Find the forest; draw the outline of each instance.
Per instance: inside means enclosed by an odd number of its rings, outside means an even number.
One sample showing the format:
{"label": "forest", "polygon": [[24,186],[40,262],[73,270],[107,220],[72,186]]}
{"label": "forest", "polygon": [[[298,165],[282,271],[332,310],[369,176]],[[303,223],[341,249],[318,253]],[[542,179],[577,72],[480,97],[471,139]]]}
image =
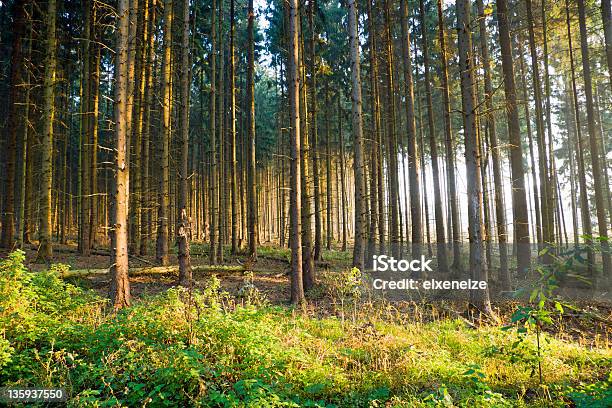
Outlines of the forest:
{"label": "forest", "polygon": [[[49,400],[13,398],[9,391],[31,387],[61,389],[65,405],[78,407],[171,406],[265,407],[612,406],[612,249],[612,8],[609,0],[0,0],[0,388],[0,402],[48,406]],[[422,267],[400,272],[380,269],[382,256]],[[417,289],[384,285],[406,278],[416,279]]]}

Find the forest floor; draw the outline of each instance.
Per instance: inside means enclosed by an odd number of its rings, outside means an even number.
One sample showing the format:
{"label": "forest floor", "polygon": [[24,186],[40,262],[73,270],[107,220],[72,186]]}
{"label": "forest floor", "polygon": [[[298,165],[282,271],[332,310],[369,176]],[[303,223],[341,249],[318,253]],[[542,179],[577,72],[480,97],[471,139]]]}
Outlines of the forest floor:
{"label": "forest floor", "polygon": [[[494,301],[494,308],[504,323],[475,319],[467,313],[465,302],[395,302],[351,295],[350,253],[337,250],[323,252],[324,262],[318,264],[319,283],[309,294],[308,307],[298,310],[289,305],[289,250],[262,246],[251,273],[228,271],[195,274],[195,297],[175,287],[176,275],[135,276],[130,279],[134,306],[115,316],[105,304],[109,283],[107,275],[61,280],[43,273],[42,278],[24,279],[19,294],[10,288],[17,279],[10,273],[22,262],[5,260],[0,270],[0,330],[9,345],[3,345],[0,335],[0,385],[63,385],[69,388],[71,406],[336,406],[612,406],[612,346],[612,304],[600,302],[582,302],[541,327],[541,349],[537,349],[537,336],[533,329],[511,321],[520,304],[515,301]],[[88,257],[78,256],[75,246],[57,246],[54,262],[70,265],[71,269],[107,269],[110,257],[101,249]],[[192,244],[192,263],[199,266],[208,262],[207,245]],[[46,271],[50,266],[34,263],[35,247],[27,247],[23,264],[31,271]],[[155,260],[151,256],[130,259],[130,267],[149,267]],[[225,253],[226,264],[241,265],[241,258]],[[170,264],[178,264],[174,254]],[[16,313],[24,323],[17,323]]]}

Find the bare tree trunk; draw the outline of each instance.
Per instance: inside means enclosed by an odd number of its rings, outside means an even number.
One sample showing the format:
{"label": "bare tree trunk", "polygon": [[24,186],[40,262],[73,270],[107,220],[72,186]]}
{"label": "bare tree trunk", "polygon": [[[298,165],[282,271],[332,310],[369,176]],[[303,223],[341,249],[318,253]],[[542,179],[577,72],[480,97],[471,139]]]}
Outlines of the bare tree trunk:
{"label": "bare tree trunk", "polygon": [[256,154],[255,113],[254,58],[254,17],[253,0],[249,0],[248,5],[248,56],[247,79],[247,96],[249,116],[248,123],[248,183],[248,205],[249,243],[249,254],[253,259],[257,259],[258,227],[257,216],[258,212],[256,190],[257,179],[256,176]]}
{"label": "bare tree trunk", "polygon": [[[540,203],[539,203],[541,216],[542,226],[541,234],[543,247],[547,248],[552,242],[553,238],[552,213],[548,205],[552,203],[550,191],[550,182],[548,172],[548,163],[545,145],[546,145],[544,125],[544,118],[541,83],[535,39],[531,0],[526,0],[525,7],[526,5],[529,39],[529,46],[531,59],[532,79],[533,82],[532,91],[534,95],[535,109],[535,116],[537,140],[540,189]],[[550,255],[547,251],[542,259],[548,264],[551,260]]]}
{"label": "bare tree trunk", "polygon": [[298,304],[304,302],[304,293],[302,271],[301,232],[301,195],[300,158],[300,112],[299,99],[300,80],[298,50],[298,0],[289,0],[288,4],[290,17],[289,35],[288,42],[289,59],[287,68],[290,105],[290,152],[291,156],[290,165],[290,221],[291,271],[291,303]]}
{"label": "bare tree trunk", "polygon": [[448,266],[446,250],[446,243],[444,223],[444,216],[442,206],[442,199],[440,185],[440,175],[438,159],[438,147],[435,135],[434,118],[430,75],[429,52],[425,14],[424,1],[420,0],[419,3],[421,24],[424,65],[425,86],[427,105],[427,112],[429,135],[429,143],[432,166],[434,197],[434,210],[436,229],[436,241],[438,268],[445,273],[448,271]]}
{"label": "bare tree trunk", "polygon": [[[24,78],[25,83],[23,113],[23,128],[21,136],[21,163],[19,179],[20,181],[19,188],[20,200],[17,229],[17,246],[22,249],[27,241],[26,233],[27,229],[26,227],[27,221],[26,217],[27,213],[27,209],[31,204],[26,202],[26,198],[28,171],[31,175],[32,170],[30,165],[32,161],[32,151],[31,147],[32,143],[32,137],[29,128],[30,95],[31,87],[30,81],[31,76],[29,67],[25,67]],[[32,40],[33,32],[32,28],[33,24],[30,16],[27,23],[28,42],[25,62],[30,62],[32,54]],[[31,14],[32,4],[29,9]]]}
{"label": "bare tree trunk", "polygon": [[55,94],[54,90],[56,75],[56,0],[48,0],[46,19],[45,65],[43,92],[42,146],[41,183],[40,214],[40,239],[38,253],[38,260],[48,262],[53,258],[52,245],[52,213],[51,202],[53,169],[53,132],[55,113],[54,102]]}
{"label": "bare tree trunk", "polygon": [[15,227],[15,195],[14,197],[17,161],[17,133],[19,129],[18,123],[20,87],[23,77],[24,65],[22,61],[23,57],[22,45],[25,28],[26,13],[24,0],[18,0],[13,6],[14,11],[13,34],[13,42],[11,60],[10,92],[9,101],[9,116],[7,126],[8,139],[5,146],[5,151],[6,169],[4,194],[5,194],[2,218],[2,232],[0,240],[0,246],[11,249],[14,243]]}
{"label": "bare tree trunk", "polygon": [[379,206],[379,191],[381,188],[378,183],[382,176],[382,167],[380,151],[381,151],[381,137],[380,104],[378,88],[378,69],[376,53],[377,51],[375,26],[374,17],[372,10],[372,0],[366,0],[367,8],[370,72],[370,98],[372,133],[373,139],[371,143],[370,164],[371,162],[370,181],[370,213],[368,239],[368,245],[366,257],[366,265],[368,268],[372,267],[372,257],[376,252],[377,229],[378,231],[378,238],[381,245],[384,243],[384,214],[381,218],[381,215],[384,211],[384,206]]}
{"label": "bare tree trunk", "polygon": [[[458,46],[459,52],[459,64],[460,68],[465,142],[466,171],[468,206],[468,217],[470,252],[470,267],[472,278],[482,281],[488,281],[487,272],[483,267],[482,250],[480,186],[479,168],[478,133],[476,122],[476,109],[473,74],[473,63],[471,59],[472,43],[470,27],[470,0],[456,0],[457,14]],[[484,290],[472,290],[469,297],[479,310],[489,315],[493,314],[490,303],[488,288]]]}
{"label": "bare tree trunk", "polygon": [[593,90],[589,52],[584,0],[578,0],[579,21],[583,74],[585,85],[585,93],[587,116],[587,127],[589,135],[589,143],[591,152],[592,172],[594,188],[596,213],[598,222],[598,230],[602,248],[603,275],[606,279],[612,277],[612,262],[609,250],[607,217],[606,212],[607,212],[606,205],[603,194],[604,181],[602,175],[602,169],[600,161],[599,149],[597,141],[597,135],[595,114],[593,106]]}
{"label": "bare tree trunk", "polygon": [[497,14],[502,60],[502,68],[504,80],[504,88],[506,99],[506,107],[509,141],[512,187],[512,200],[514,216],[515,236],[518,246],[516,253],[517,259],[517,269],[520,276],[524,276],[530,267],[531,259],[531,253],[529,233],[529,224],[527,202],[525,186],[525,177],[523,165],[523,157],[519,118],[518,114],[514,70],[514,64],[510,39],[510,30],[509,26],[507,0],[496,0],[497,8]]}
{"label": "bare tree trunk", "polygon": [[364,243],[365,227],[364,223],[365,215],[364,209],[365,201],[365,188],[363,154],[363,129],[362,106],[362,98],[360,72],[360,58],[357,22],[358,19],[357,12],[356,0],[349,0],[348,4],[349,10],[349,34],[351,53],[352,104],[354,159],[355,205],[354,209],[355,221],[355,235],[353,253],[353,266],[359,269],[363,269],[364,263]]}
{"label": "bare tree trunk", "polygon": [[[400,255],[400,237],[399,220],[400,216],[399,199],[398,161],[396,153],[399,151],[396,130],[396,126],[394,88],[393,65],[393,45],[391,31],[390,6],[392,0],[384,0],[384,6],[385,20],[384,24],[385,36],[386,77],[387,115],[387,151],[389,166],[388,164],[389,191],[389,224],[391,255],[398,259]],[[409,39],[405,46],[410,47]],[[402,18],[402,25],[406,24],[405,23]],[[381,250],[383,245],[381,242]]]}
{"label": "bare tree trunk", "polygon": [[[580,116],[578,96],[574,63],[574,54],[572,40],[571,24],[569,6],[569,1],[565,0],[566,21],[570,61],[570,67],[572,84],[572,88],[574,111],[574,121],[576,128],[576,146],[578,169],[578,174],[580,193],[580,203],[582,220],[582,234],[588,237],[592,236],[592,227],[591,225],[586,178],[586,172],[584,160],[584,155],[582,143],[582,129],[580,120]],[[593,250],[587,250],[588,267],[589,273],[592,273],[594,261],[594,257]],[[587,244],[591,240],[587,238]]]}
{"label": "bare tree trunk", "polygon": [[315,262],[322,260],[322,234],[320,184],[318,135],[317,118],[317,76],[316,49],[316,39],[314,19],[316,4],[316,0],[309,0],[308,7],[308,20],[310,33],[309,44],[309,55],[310,61],[309,66],[310,76],[310,84],[308,85],[310,96],[308,115],[309,115],[310,135],[312,142],[311,149],[314,192],[313,190],[315,228],[313,254]]}
{"label": "bare tree trunk", "polygon": [[189,238],[190,240],[191,223],[187,216],[189,167],[188,168],[189,148],[189,128],[190,74],[190,57],[189,36],[190,32],[189,21],[189,0],[184,0],[183,4],[182,39],[181,84],[181,110],[180,115],[181,127],[181,148],[180,161],[181,163],[179,173],[180,180],[179,189],[179,202],[177,218],[177,238],[178,244],[179,280],[179,284],[185,287],[191,287],[193,283],[191,264]]}
{"label": "bare tree trunk", "polygon": [[231,251],[232,255],[236,255],[238,251],[238,208],[237,171],[236,136],[236,91],[235,78],[236,74],[235,57],[235,0],[230,0],[230,48],[229,52],[230,74],[230,132],[231,170],[230,174],[231,194],[231,212],[232,216],[231,233]]}
{"label": "bare tree trunk", "polygon": [[173,6],[172,0],[164,0],[163,58],[162,65],[161,85],[162,101],[162,126],[161,149],[161,172],[159,192],[158,227],[157,237],[156,256],[157,263],[161,265],[168,265],[169,261],[168,251],[170,194],[169,187],[169,153],[172,99],[171,96],[171,58]]}
{"label": "bare tree trunk", "polygon": [[496,124],[493,103],[493,90],[489,51],[483,0],[477,0],[477,5],[479,17],[480,44],[481,46],[482,62],[485,76],[484,80],[485,92],[485,107],[488,112],[485,118],[486,124],[488,131],[488,142],[492,157],[494,186],[495,190],[494,200],[496,220],[496,227],[497,231],[500,255],[500,267],[499,276],[503,290],[510,290],[510,275],[508,265],[507,236],[505,211],[503,199],[503,191],[501,167],[501,147],[498,145]]}
{"label": "bare tree trunk", "polygon": [[451,267],[454,273],[458,275],[461,270],[461,253],[460,249],[461,241],[459,226],[460,222],[459,218],[458,201],[456,188],[455,165],[455,156],[453,142],[450,99],[448,77],[448,67],[446,53],[446,41],[444,29],[444,18],[442,8],[442,0],[438,0],[438,28],[439,40],[441,51],[440,55],[441,63],[441,76],[444,107],[445,152],[446,156],[447,183],[449,190],[450,212],[451,217],[448,221],[452,226],[453,256],[453,263]]}
{"label": "bare tree trunk", "polygon": [[116,141],[115,174],[113,209],[113,245],[111,249],[111,273],[110,296],[113,301],[114,309],[116,310],[130,305],[130,285],[128,275],[128,229],[129,175],[128,156],[126,112],[130,108],[127,104],[128,78],[128,43],[129,17],[128,0],[119,0],[118,7],[118,26],[116,34],[117,52],[115,74],[116,78],[115,95],[115,137]]}
{"label": "bare tree trunk", "polygon": [[218,177],[216,139],[216,58],[217,51],[216,36],[217,29],[216,24],[216,0],[212,0],[211,25],[210,25],[212,49],[210,60],[210,100],[209,107],[210,129],[209,135],[211,152],[210,195],[210,264],[217,264],[217,245],[218,229],[217,231],[219,191],[218,190]]}
{"label": "bare tree trunk", "polygon": [[411,219],[412,258],[416,259],[420,258],[422,250],[422,233],[420,185],[418,149],[414,110],[414,96],[412,78],[412,60],[410,46],[410,34],[408,28],[408,13],[407,0],[401,0],[401,12],[402,46],[404,83],[406,88],[405,103],[406,125],[408,138],[407,143],[408,148],[409,172],[410,205]]}

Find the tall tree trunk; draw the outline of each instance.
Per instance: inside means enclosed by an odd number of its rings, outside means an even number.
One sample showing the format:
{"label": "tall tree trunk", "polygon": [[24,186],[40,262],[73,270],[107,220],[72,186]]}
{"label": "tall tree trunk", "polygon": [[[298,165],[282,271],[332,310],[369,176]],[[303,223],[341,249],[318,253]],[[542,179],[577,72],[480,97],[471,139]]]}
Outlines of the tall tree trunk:
{"label": "tall tree trunk", "polygon": [[309,115],[310,134],[312,142],[311,149],[313,172],[313,181],[314,189],[313,194],[315,227],[313,255],[316,262],[322,260],[322,234],[320,185],[318,136],[317,117],[317,76],[316,49],[316,39],[314,19],[316,4],[316,0],[309,0],[308,11],[308,20],[310,33],[309,44],[309,54],[310,61],[309,66],[310,76],[310,83],[308,87],[310,92]]}
{"label": "tall tree trunk", "polygon": [[236,91],[235,78],[236,74],[235,57],[235,0],[230,0],[230,48],[229,52],[230,78],[230,132],[231,170],[230,174],[231,194],[231,217],[232,221],[231,228],[231,251],[232,255],[236,255],[238,251],[238,204],[237,175],[236,131]]}
{"label": "tall tree trunk", "polygon": [[141,229],[142,215],[141,199],[143,192],[141,188],[142,168],[142,143],[144,124],[144,113],[146,77],[146,46],[148,38],[149,3],[148,0],[143,0],[137,26],[135,90],[133,113],[135,123],[132,128],[132,132],[134,160],[134,168],[130,175],[133,177],[131,200],[130,205],[131,210],[130,215],[130,252],[135,254],[139,253],[142,240],[140,233]]}
{"label": "tall tree trunk", "polygon": [[[29,122],[31,83],[30,85],[31,76],[29,67],[25,67],[24,77],[25,85],[23,101],[23,125],[21,136],[21,155],[20,157],[21,163],[19,179],[20,181],[19,188],[20,200],[17,230],[17,246],[22,249],[27,241],[26,233],[27,215],[27,208],[32,204],[26,202],[27,198],[27,185],[28,171],[31,175],[32,171],[30,164],[32,161],[32,136],[29,130]],[[32,51],[33,24],[30,16],[27,23],[28,43],[24,61],[31,61]],[[29,9],[31,14],[32,4]]]}
{"label": "tall tree trunk", "polygon": [[8,139],[5,146],[5,151],[6,169],[4,194],[5,194],[2,218],[2,232],[0,240],[0,246],[11,249],[14,243],[15,227],[15,195],[14,197],[17,161],[17,134],[19,130],[19,120],[18,116],[20,111],[19,100],[20,95],[19,88],[23,79],[24,65],[22,61],[23,57],[22,46],[25,29],[26,13],[24,0],[17,0],[13,6],[13,42],[11,60],[11,66],[9,106],[9,116],[7,126]]}
{"label": "tall tree trunk", "polygon": [[518,114],[514,70],[514,64],[510,39],[510,29],[508,19],[508,11],[507,0],[496,0],[497,8],[497,15],[502,61],[502,68],[504,80],[504,88],[506,99],[506,107],[509,141],[512,187],[512,197],[515,231],[515,239],[519,245],[516,252],[517,260],[517,270],[520,276],[524,276],[529,268],[531,261],[531,251],[530,244],[528,211],[525,184],[525,177],[523,165],[523,157],[519,118]]}
{"label": "tall tree trunk", "polygon": [[148,243],[151,238],[151,219],[152,217],[150,208],[152,204],[151,193],[151,186],[149,166],[147,164],[149,162],[152,118],[151,109],[153,101],[154,88],[153,77],[153,67],[155,60],[155,39],[156,17],[157,0],[151,0],[150,11],[150,17],[148,22],[147,55],[147,59],[145,73],[146,80],[145,95],[145,122],[142,139],[142,150],[143,158],[142,162],[146,164],[142,168],[141,185],[140,190],[142,194],[140,204],[144,211],[142,218],[140,235],[142,239],[139,251],[140,255],[146,255],[148,252]]}
{"label": "tall tree trunk", "polygon": [[366,265],[368,268],[372,267],[372,258],[376,251],[377,230],[380,244],[383,245],[385,239],[384,234],[384,215],[380,216],[384,211],[384,206],[379,206],[379,199],[383,199],[379,195],[379,191],[382,187],[379,184],[379,180],[382,179],[382,158],[379,154],[381,151],[381,136],[380,103],[378,88],[378,67],[376,53],[377,52],[375,23],[372,8],[372,0],[366,0],[367,9],[370,71],[370,102],[371,114],[372,136],[370,159],[371,166],[370,177],[370,213],[368,237],[368,245],[366,257]]}
{"label": "tall tree trunk", "polygon": [[290,107],[290,153],[291,157],[290,164],[290,228],[291,264],[291,302],[295,304],[304,302],[304,293],[302,271],[301,232],[301,205],[300,146],[300,100],[299,96],[300,80],[298,50],[298,0],[289,0],[288,4],[289,10],[288,67],[287,66]]}
{"label": "tall tree trunk", "polygon": [[38,252],[38,259],[48,262],[52,259],[52,213],[51,202],[53,169],[53,132],[55,113],[54,102],[55,94],[54,90],[56,75],[56,0],[48,0],[46,18],[45,65],[43,92],[42,146],[41,183],[40,212],[40,242]]}
{"label": "tall tree trunk", "polygon": [[510,277],[508,265],[507,236],[505,211],[503,199],[503,191],[501,167],[501,148],[498,144],[496,124],[493,103],[493,90],[489,51],[483,0],[477,0],[477,5],[479,17],[479,26],[482,63],[484,71],[485,105],[487,112],[485,119],[488,132],[488,142],[492,157],[494,186],[495,190],[494,200],[496,220],[496,227],[497,231],[500,255],[500,267],[499,276],[503,290],[510,290]]}
{"label": "tall tree trunk", "polygon": [[253,0],[249,0],[248,5],[248,47],[247,88],[247,96],[249,117],[248,122],[248,204],[249,244],[249,253],[252,258],[256,260],[257,254],[256,249],[258,241],[258,228],[257,215],[258,213],[256,189],[257,178],[256,175],[256,154],[255,115],[255,96],[254,73],[254,15]]}
{"label": "tall tree trunk", "polygon": [[180,180],[179,189],[179,201],[177,219],[178,260],[179,264],[179,284],[185,287],[191,287],[193,281],[191,268],[190,247],[189,243],[191,228],[191,223],[187,215],[187,211],[189,188],[188,189],[189,169],[188,163],[189,153],[189,128],[190,74],[190,50],[189,37],[190,33],[189,18],[189,0],[184,0],[183,5],[182,37],[181,84],[181,92],[182,96],[181,101],[180,124],[181,134],[180,166],[179,175]]}
{"label": "tall tree trunk", "polygon": [[364,209],[365,203],[365,186],[364,173],[363,140],[362,98],[360,72],[360,56],[357,23],[358,18],[357,11],[356,0],[349,0],[348,4],[349,10],[349,39],[351,51],[351,70],[352,92],[352,103],[354,159],[355,204],[354,208],[355,222],[355,235],[353,253],[353,266],[359,269],[363,269],[364,261],[364,243],[365,227],[364,223],[365,215]]}
{"label": "tall tree trunk", "polygon": [[344,164],[346,159],[344,148],[344,139],[342,126],[343,112],[341,105],[341,94],[338,92],[338,110],[339,156],[337,164],[340,168],[340,194],[339,198],[341,202],[341,211],[342,219],[341,217],[342,231],[342,243],[341,250],[346,252],[347,248],[348,235],[347,204],[346,179],[346,173]]}
{"label": "tall tree trunk", "polygon": [[[389,165],[388,165],[389,193],[389,218],[390,240],[391,255],[398,259],[400,255],[400,239],[399,220],[400,216],[399,199],[399,183],[398,176],[399,172],[397,153],[399,151],[396,130],[396,119],[394,91],[393,60],[393,45],[391,31],[390,7],[392,2],[391,0],[384,0],[384,7],[385,19],[384,23],[385,37],[386,78],[387,124],[387,152]],[[405,47],[410,47],[409,41],[406,42]],[[402,18],[402,25],[407,23]],[[381,242],[381,250],[383,245]]]}
{"label": "tall tree trunk", "polygon": [[326,237],[326,246],[327,250],[331,250],[332,246],[333,233],[332,192],[333,192],[332,185],[332,177],[331,142],[330,108],[329,87],[329,81],[327,81],[325,87],[325,102],[328,109],[325,109],[326,144],[326,213],[327,220]]}
{"label": "tall tree trunk", "polygon": [[217,30],[216,21],[216,0],[212,0],[211,25],[210,25],[212,49],[210,60],[210,96],[209,107],[210,129],[209,135],[210,143],[210,156],[211,160],[210,183],[210,250],[209,255],[211,264],[217,264],[217,245],[218,229],[217,231],[219,191],[218,190],[218,177],[216,139],[216,77],[217,73],[216,66],[216,57],[217,51],[216,34]]}
{"label": "tall tree trunk", "polygon": [[91,156],[90,152],[91,145],[90,141],[89,126],[91,108],[90,85],[92,64],[91,63],[91,46],[93,42],[91,37],[93,6],[91,1],[87,0],[83,2],[84,25],[83,30],[83,38],[84,37],[82,50],[83,54],[81,87],[80,138],[80,154],[79,158],[80,176],[80,193],[79,237],[78,244],[80,253],[85,256],[89,256],[91,252],[91,244],[89,241],[90,235],[89,231],[91,227],[89,221],[91,210],[90,173],[91,167],[90,162]]}
{"label": "tall tree trunk", "polygon": [[[535,107],[535,116],[538,152],[538,160],[540,187],[540,203],[535,203],[540,205],[541,220],[542,222],[542,244],[546,247],[552,244],[553,238],[552,213],[549,207],[552,202],[551,199],[550,182],[548,172],[548,161],[546,151],[546,145],[544,123],[544,115],[542,97],[541,80],[539,70],[539,63],[537,55],[537,50],[535,42],[534,25],[531,0],[526,0],[525,7],[526,5],[529,40],[529,46],[531,59],[532,77],[533,84],[532,91],[534,95]],[[546,263],[551,261],[550,255],[547,251],[543,259]]]}
{"label": "tall tree trunk", "polygon": [[158,264],[166,266],[169,262],[168,248],[169,228],[169,208],[170,202],[169,179],[170,175],[169,162],[170,128],[172,100],[171,95],[171,58],[173,7],[173,0],[164,0],[163,56],[161,81],[162,111],[161,163],[161,170],[159,192],[158,225],[156,252],[156,259]]}
{"label": "tall tree trunk", "polygon": [[442,0],[438,0],[437,8],[438,10],[438,31],[440,47],[441,76],[444,110],[445,149],[446,159],[447,183],[449,190],[450,212],[451,216],[448,221],[452,226],[453,256],[453,263],[451,267],[455,274],[459,275],[461,268],[461,240],[459,226],[460,225],[456,185],[455,168],[455,155],[453,143],[453,136],[451,116],[450,96],[449,87],[446,42],[444,27],[444,19],[442,7]]}
{"label": "tall tree trunk", "polygon": [[403,66],[404,83],[406,88],[405,105],[409,167],[409,181],[411,224],[412,258],[416,259],[420,258],[422,250],[422,232],[421,207],[419,165],[414,107],[414,97],[412,77],[412,60],[410,46],[410,34],[408,28],[408,13],[407,0],[401,0],[401,17]]}
{"label": "tall tree trunk", "polygon": [[[582,234],[588,237],[592,236],[592,227],[591,225],[586,178],[586,170],[584,160],[582,133],[576,78],[574,62],[574,54],[572,42],[571,21],[569,7],[569,1],[565,0],[566,23],[569,49],[571,78],[572,82],[572,88],[574,111],[574,121],[576,128],[576,146],[578,169],[578,174],[580,193],[580,201],[582,224]],[[587,251],[588,267],[589,273],[592,273],[594,262],[594,255],[592,250],[588,249]],[[587,237],[587,243],[591,241]]]}
{"label": "tall tree trunk", "polygon": [[438,158],[438,147],[435,134],[434,119],[430,73],[429,52],[425,14],[424,1],[420,0],[419,2],[422,36],[424,67],[424,76],[427,106],[427,112],[429,135],[429,142],[432,165],[433,184],[434,194],[434,210],[436,229],[437,258],[439,270],[445,273],[448,271],[448,266],[446,248],[446,243],[444,223],[444,215],[442,207],[442,199],[440,185],[440,176]]}
{"label": "tall tree trunk", "polygon": [[115,74],[116,78],[115,95],[115,140],[116,144],[115,161],[115,176],[113,204],[113,247],[111,247],[111,275],[110,294],[115,310],[125,307],[130,305],[130,287],[128,275],[128,229],[129,175],[128,156],[126,112],[129,108],[127,104],[128,78],[128,66],[129,62],[128,51],[129,15],[128,0],[119,0],[118,7],[118,25],[116,33],[117,52]]}
{"label": "tall tree trunk", "polygon": [[523,40],[521,35],[519,32],[518,39],[518,50],[520,77],[525,120],[529,151],[532,183],[532,189],[534,205],[533,211],[535,214],[535,230],[534,237],[536,237],[538,243],[542,243],[542,232],[541,207],[537,204],[540,202],[539,187],[537,172],[535,161],[532,130],[529,100],[529,96],[526,79],[525,60],[523,49]]}
{"label": "tall tree trunk", "polygon": [[310,180],[310,157],[308,115],[308,88],[306,78],[306,72],[303,31],[301,24],[297,27],[300,31],[299,52],[299,65],[301,78],[300,97],[300,109],[301,151],[301,161],[302,213],[302,254],[304,290],[307,291],[313,287],[315,282],[315,271],[314,260],[312,250],[312,215]]}
{"label": "tall tree trunk", "polygon": [[603,268],[603,276],[609,279],[612,275],[612,262],[609,250],[608,235],[607,214],[606,203],[604,199],[603,192],[604,181],[602,175],[602,170],[597,139],[596,121],[593,103],[593,90],[587,32],[584,0],[578,0],[579,21],[583,74],[585,85],[585,98],[587,114],[587,127],[589,135],[589,142],[591,154],[592,172],[594,186],[596,214],[597,214],[599,238],[601,239]]}
{"label": "tall tree trunk", "polygon": [[[470,25],[471,20],[470,13],[470,0],[456,0],[457,14],[458,46],[459,52],[459,64],[461,75],[461,84],[465,145],[466,172],[468,205],[468,217],[470,252],[470,268],[473,280],[488,281],[487,272],[483,267],[482,250],[480,186],[479,168],[478,133],[476,122],[476,101],[474,92],[473,63],[471,59],[472,43]],[[490,303],[489,292],[487,288],[484,290],[472,290],[469,297],[479,310],[489,315],[493,314]]]}

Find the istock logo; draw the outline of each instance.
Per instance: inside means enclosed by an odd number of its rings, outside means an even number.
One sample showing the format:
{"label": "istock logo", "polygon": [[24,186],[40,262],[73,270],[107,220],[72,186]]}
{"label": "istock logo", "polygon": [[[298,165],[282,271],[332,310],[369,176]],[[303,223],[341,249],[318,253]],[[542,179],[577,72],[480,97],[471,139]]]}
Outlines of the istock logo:
{"label": "istock logo", "polygon": [[429,266],[433,259],[427,259],[422,255],[420,259],[408,260],[402,259],[397,261],[395,258],[384,255],[373,255],[373,270],[380,272],[390,271],[397,272],[404,272],[409,271],[417,272],[419,271],[424,272],[428,271],[432,273],[433,269]]}

